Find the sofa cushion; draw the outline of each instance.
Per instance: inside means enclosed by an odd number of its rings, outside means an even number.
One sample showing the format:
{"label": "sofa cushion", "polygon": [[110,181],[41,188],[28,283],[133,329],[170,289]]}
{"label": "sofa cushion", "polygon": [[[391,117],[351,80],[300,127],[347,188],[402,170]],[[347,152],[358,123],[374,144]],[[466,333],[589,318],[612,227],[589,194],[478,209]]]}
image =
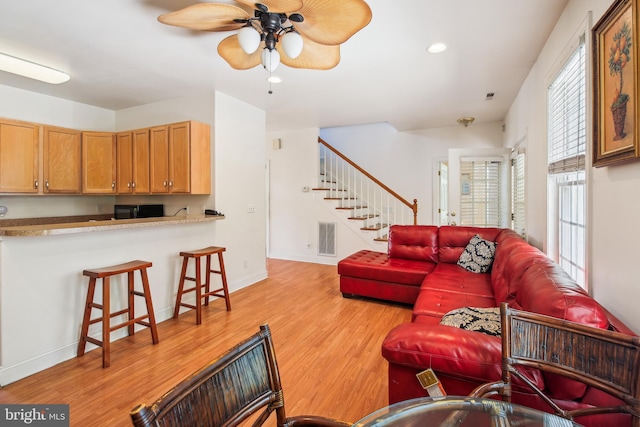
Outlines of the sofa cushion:
{"label": "sofa cushion", "polygon": [[367,250],[361,250],[339,261],[338,266],[338,274],[366,279],[403,284],[419,286],[422,282],[427,274],[433,270],[435,264],[431,262],[419,261],[408,259],[403,259],[389,258],[385,253]]}
{"label": "sofa cushion", "polygon": [[388,238],[388,254],[390,258],[431,262],[438,263],[438,226],[414,226],[394,225],[390,227]]}
{"label": "sofa cushion", "polygon": [[429,273],[422,282],[421,289],[426,289],[441,290],[486,297],[490,297],[493,301],[493,291],[491,283],[491,276],[488,274],[475,274],[470,272],[455,264],[447,264],[441,263],[436,265],[432,272]]}
{"label": "sofa cushion", "polygon": [[496,248],[496,243],[482,238],[477,234],[472,237],[460,256],[457,262],[458,265],[474,273],[485,273],[489,271],[493,262]]}
{"label": "sofa cushion", "polygon": [[477,234],[484,239],[491,241],[496,241],[498,236],[504,229],[496,228],[485,228],[457,226],[440,226],[438,237],[438,256],[439,262],[456,264],[462,253],[473,236]]}
{"label": "sofa cushion", "polygon": [[445,314],[440,322],[441,325],[461,328],[466,330],[479,332],[494,336],[501,336],[501,330],[500,311],[499,307],[486,308],[466,307],[453,310]]}
{"label": "sofa cushion", "polygon": [[440,289],[431,289],[422,287],[413,308],[413,318],[420,316],[431,316],[440,319],[447,313],[452,310],[466,306],[481,307],[487,308],[496,306],[494,298],[489,296],[484,296],[447,291]]}
{"label": "sofa cushion", "polygon": [[511,306],[515,308],[521,308],[517,301],[517,292],[521,284],[521,278],[528,268],[537,263],[543,263],[549,260],[547,255],[528,243],[519,235],[511,230],[504,230],[497,238],[497,245],[491,272],[491,281],[495,298],[497,303],[507,302]]}
{"label": "sofa cushion", "polygon": [[571,321],[598,328],[606,329],[609,323],[606,310],[591,297],[559,266],[549,259],[545,261],[540,260],[525,271],[520,281],[520,286],[516,292],[518,302],[522,310],[529,311]]}
{"label": "sofa cushion", "polygon": [[[382,355],[391,363],[416,368],[420,370],[431,368],[435,371],[482,383],[501,380],[501,338],[441,325],[432,325],[428,327],[420,323],[404,323],[393,328],[387,335],[382,345]],[[527,376],[539,387],[544,388],[544,381],[538,370],[527,370]],[[519,387],[518,382],[514,380],[514,386]]]}

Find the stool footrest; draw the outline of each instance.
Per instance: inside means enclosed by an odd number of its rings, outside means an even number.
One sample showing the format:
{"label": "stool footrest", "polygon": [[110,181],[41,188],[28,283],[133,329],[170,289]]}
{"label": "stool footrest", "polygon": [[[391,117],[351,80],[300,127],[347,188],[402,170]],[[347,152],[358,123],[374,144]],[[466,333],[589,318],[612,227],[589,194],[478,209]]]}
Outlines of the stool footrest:
{"label": "stool footrest", "polygon": [[121,323],[113,326],[110,329],[110,331],[114,331],[123,327],[139,323],[143,320],[148,318],[150,316],[146,315],[143,315],[145,316],[138,317]]}
{"label": "stool footrest", "polygon": [[101,347],[103,346],[101,340],[98,340],[88,336],[86,338],[85,336],[85,341],[86,341],[93,344],[98,346]]}
{"label": "stool footrest", "polygon": [[198,308],[196,306],[191,304],[185,303],[181,302],[183,303],[180,303],[180,306],[189,308],[194,309]]}

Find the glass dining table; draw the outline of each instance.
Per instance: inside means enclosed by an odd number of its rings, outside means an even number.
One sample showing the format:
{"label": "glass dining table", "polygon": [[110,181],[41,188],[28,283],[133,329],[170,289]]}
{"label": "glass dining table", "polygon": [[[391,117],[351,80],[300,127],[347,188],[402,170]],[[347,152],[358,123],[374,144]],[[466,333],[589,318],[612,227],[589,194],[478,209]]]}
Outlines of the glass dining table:
{"label": "glass dining table", "polygon": [[413,399],[396,403],[376,411],[368,415],[354,424],[353,427],[381,427],[392,426],[415,427],[456,427],[460,426],[487,427],[513,427],[517,426],[538,427],[580,427],[578,423],[555,415],[534,409],[493,399],[448,396],[444,397],[433,397]]}

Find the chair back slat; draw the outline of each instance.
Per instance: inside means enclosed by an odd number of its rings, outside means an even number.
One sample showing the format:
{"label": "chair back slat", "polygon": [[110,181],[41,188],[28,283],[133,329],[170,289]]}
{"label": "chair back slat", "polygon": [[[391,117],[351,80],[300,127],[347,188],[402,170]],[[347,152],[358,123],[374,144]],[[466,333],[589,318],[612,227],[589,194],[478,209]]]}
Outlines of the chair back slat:
{"label": "chair back slat", "polygon": [[544,367],[546,371],[566,376],[600,388],[621,399],[628,395],[635,395],[638,391],[640,356],[638,338],[610,331],[601,330],[553,318],[548,318],[508,308],[508,319],[510,323],[511,339],[510,355],[514,362],[523,365]]}
{"label": "chair back slat", "polygon": [[[501,310],[503,358],[502,362],[503,372],[502,380],[480,386],[469,395],[479,397],[497,393],[502,395],[505,400],[510,401],[512,393],[512,383],[514,376],[520,380],[519,386],[525,385],[533,391],[559,415],[571,419],[582,416],[598,414],[619,413],[627,413],[632,415],[632,426],[640,427],[640,337],[597,328],[535,313],[510,308],[506,303],[501,303]],[[553,375],[553,380],[560,376],[597,388],[619,399],[622,403],[615,406],[587,407],[576,409],[562,409],[548,393],[546,385],[538,387],[534,382],[528,380],[523,367],[540,371]]]}
{"label": "chair back slat", "polygon": [[279,405],[269,406],[282,398],[279,377],[275,363],[270,331],[262,326],[260,332],[239,344],[173,388],[149,407],[143,406],[133,410],[131,416],[135,426],[182,426],[186,425],[209,426],[235,425],[248,417],[261,408],[269,412]]}

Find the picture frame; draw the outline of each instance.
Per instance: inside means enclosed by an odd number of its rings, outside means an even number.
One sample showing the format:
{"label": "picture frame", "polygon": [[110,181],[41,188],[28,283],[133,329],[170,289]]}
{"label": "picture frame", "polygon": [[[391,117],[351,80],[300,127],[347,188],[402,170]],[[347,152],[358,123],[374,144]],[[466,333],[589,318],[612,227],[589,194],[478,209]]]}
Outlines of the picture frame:
{"label": "picture frame", "polygon": [[638,0],[616,0],[592,29],[594,107],[593,112],[593,150],[592,162],[594,167],[608,166],[637,159],[639,155],[638,131],[639,123],[637,119],[638,105],[638,55],[637,18]]}

